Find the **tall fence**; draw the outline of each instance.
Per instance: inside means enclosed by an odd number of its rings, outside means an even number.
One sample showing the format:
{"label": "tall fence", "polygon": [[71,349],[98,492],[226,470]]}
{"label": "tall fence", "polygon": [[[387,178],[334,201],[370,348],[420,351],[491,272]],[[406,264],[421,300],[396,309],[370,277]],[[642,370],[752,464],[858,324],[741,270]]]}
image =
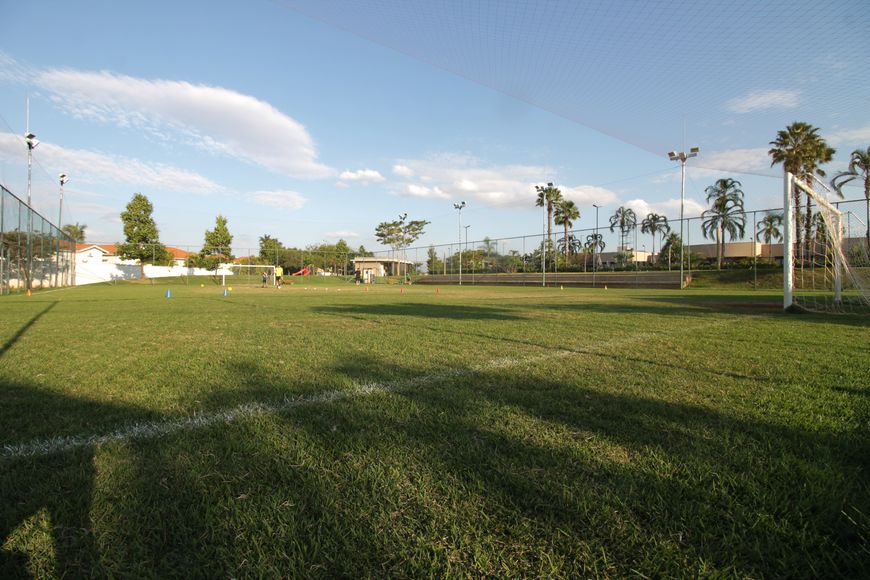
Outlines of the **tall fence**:
{"label": "tall fence", "polygon": [[74,284],[75,252],[75,241],[4,187],[0,185],[0,294],[24,292],[30,289],[35,290],[67,286]]}
{"label": "tall fence", "polygon": [[[452,276],[458,281],[461,274],[464,283],[476,283],[482,275],[536,273],[546,282],[546,276],[552,273],[583,272],[679,271],[681,254],[684,273],[690,274],[697,270],[721,268],[759,270],[780,268],[783,252],[781,240],[782,224],[766,218],[783,214],[780,208],[742,212],[730,218],[740,224],[731,235],[727,228],[720,229],[706,216],[658,222],[653,228],[646,215],[637,215],[634,223],[610,224],[611,212],[600,211],[598,227],[565,229],[555,224],[550,235],[545,232],[512,237],[473,237],[469,234],[480,227],[466,220],[462,238],[451,242],[369,252],[333,251],[315,248],[297,249],[266,249],[247,247],[211,249],[213,263],[225,262],[230,255],[236,263],[282,265],[287,276],[312,265],[319,274],[354,275],[354,257],[369,256],[393,261],[400,273]],[[834,202],[844,216],[844,236],[847,244],[867,243],[867,199]],[[210,264],[198,261],[199,246],[166,246],[177,263],[212,268]],[[814,239],[823,234],[817,222],[810,221],[809,236]]]}

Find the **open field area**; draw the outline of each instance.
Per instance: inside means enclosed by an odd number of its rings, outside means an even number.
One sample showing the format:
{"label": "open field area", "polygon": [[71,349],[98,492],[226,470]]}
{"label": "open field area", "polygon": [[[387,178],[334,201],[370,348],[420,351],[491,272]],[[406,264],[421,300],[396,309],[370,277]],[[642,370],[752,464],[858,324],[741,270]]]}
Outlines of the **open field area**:
{"label": "open field area", "polygon": [[77,288],[0,299],[0,576],[238,577],[255,576],[619,576],[862,577],[870,574],[870,317],[783,315],[777,292],[571,289],[399,286],[360,287],[335,280],[318,280],[282,288],[235,287],[226,298],[211,282],[172,286],[133,284]]}

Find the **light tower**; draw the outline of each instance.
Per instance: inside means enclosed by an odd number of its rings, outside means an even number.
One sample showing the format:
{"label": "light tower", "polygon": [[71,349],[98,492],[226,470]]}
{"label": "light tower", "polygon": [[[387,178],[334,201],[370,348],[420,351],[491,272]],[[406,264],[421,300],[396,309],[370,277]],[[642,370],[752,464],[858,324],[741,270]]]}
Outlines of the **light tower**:
{"label": "light tower", "polygon": [[686,160],[697,156],[700,151],[700,147],[692,147],[688,153],[684,152],[671,151],[668,154],[670,161],[679,161],[681,166],[681,181],[680,214],[680,242],[681,246],[680,257],[680,284],[681,290],[684,286],[684,248],[685,244],[683,231],[684,209],[685,170]]}
{"label": "light tower", "polygon": [[461,201],[461,202],[453,204],[455,209],[458,211],[459,231],[459,285],[462,285],[462,230],[461,211],[466,205],[466,201]]}

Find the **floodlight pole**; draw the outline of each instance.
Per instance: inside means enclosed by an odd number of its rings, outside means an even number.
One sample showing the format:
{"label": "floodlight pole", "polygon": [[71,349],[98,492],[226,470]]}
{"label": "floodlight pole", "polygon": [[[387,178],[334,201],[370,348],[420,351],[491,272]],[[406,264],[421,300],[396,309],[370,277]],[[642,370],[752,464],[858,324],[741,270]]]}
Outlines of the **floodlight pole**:
{"label": "floodlight pole", "polygon": [[[467,251],[468,247],[468,230],[471,226],[470,225],[466,225],[465,227],[464,225],[465,235],[465,251]],[[474,286],[474,278],[473,261],[472,264],[472,283]]]}
{"label": "floodlight pole", "polygon": [[599,213],[600,205],[594,204],[593,205],[595,208],[596,221],[595,230],[593,241],[593,278],[592,285],[594,289],[596,282],[597,265],[596,254],[598,243]]}
{"label": "floodlight pole", "polygon": [[32,239],[33,219],[32,196],[32,151],[39,143],[34,134],[29,131],[29,97],[26,101],[26,126],[25,139],[28,151],[27,164],[27,194],[28,216],[27,247],[27,287],[26,289],[29,293],[32,289]]}
{"label": "floodlight pole", "polygon": [[681,180],[680,215],[680,240],[681,244],[680,263],[680,288],[685,288],[684,275],[684,248],[685,244],[683,231],[684,225],[684,202],[685,180],[685,167],[687,159],[697,156],[700,150],[699,146],[690,149],[689,153],[672,151],[668,153],[670,161],[679,161],[681,168]]}
{"label": "floodlight pole", "polygon": [[454,208],[458,211],[459,231],[459,285],[462,285],[462,230],[461,211],[466,205],[466,201],[462,201],[458,203],[454,203]]}

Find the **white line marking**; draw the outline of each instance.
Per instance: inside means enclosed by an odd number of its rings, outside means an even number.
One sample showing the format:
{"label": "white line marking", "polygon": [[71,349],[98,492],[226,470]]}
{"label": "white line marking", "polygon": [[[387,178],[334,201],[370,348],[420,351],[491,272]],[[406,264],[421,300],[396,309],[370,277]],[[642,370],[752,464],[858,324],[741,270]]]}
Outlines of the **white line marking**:
{"label": "white line marking", "polygon": [[477,365],[388,382],[352,383],[349,388],[296,397],[288,397],[277,403],[254,402],[243,404],[227,410],[201,414],[175,419],[127,424],[107,433],[55,437],[5,445],[0,450],[0,459],[14,459],[26,457],[38,457],[121,441],[153,439],[183,431],[209,427],[259,415],[280,413],[297,407],[331,403],[342,400],[375,394],[399,392],[430,384],[516,366],[534,364],[551,358],[580,356],[605,352],[613,348],[657,338],[680,335],[700,328],[712,328],[735,320],[720,320],[716,322],[682,327],[677,331],[646,332],[597,344],[594,348],[582,348],[574,350],[559,350],[521,358],[499,358]]}

